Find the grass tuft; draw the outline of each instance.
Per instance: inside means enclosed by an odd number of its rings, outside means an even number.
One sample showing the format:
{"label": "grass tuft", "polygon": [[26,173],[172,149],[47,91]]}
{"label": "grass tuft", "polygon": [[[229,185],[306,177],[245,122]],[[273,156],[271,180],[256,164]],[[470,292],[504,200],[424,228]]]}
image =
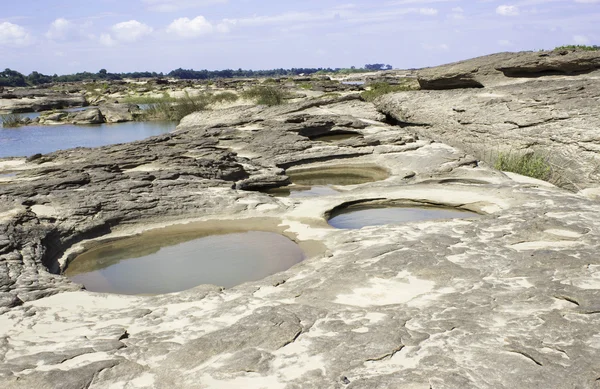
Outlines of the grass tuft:
{"label": "grass tuft", "polygon": [[235,93],[229,92],[224,92],[217,94],[205,93],[195,96],[190,96],[187,92],[183,98],[175,98],[165,95],[159,98],[147,97],[135,97],[124,99],[127,103],[144,104],[148,104],[149,108],[144,111],[144,114],[139,117],[138,120],[147,120],[152,119],[156,120],[179,121],[184,117],[192,113],[208,109],[208,106],[214,103],[227,102],[234,102],[239,98]]}
{"label": "grass tuft", "polygon": [[254,100],[260,105],[266,105],[270,106],[279,105],[283,104],[287,94],[283,91],[277,88],[269,86],[257,86],[242,92],[242,96],[248,99]]}
{"label": "grass tuft", "polygon": [[2,123],[2,127],[6,128],[23,126],[22,125],[24,124],[20,115],[12,113],[8,114],[4,114],[0,115],[0,123]]}
{"label": "grass tuft", "polygon": [[381,82],[379,83],[374,83],[370,85],[370,89],[366,91],[361,93],[361,98],[365,101],[369,102],[373,101],[377,98],[386,94],[403,91],[415,90],[414,86],[404,84],[400,85],[391,85],[385,82]]}
{"label": "grass tuft", "polygon": [[528,153],[508,152],[500,152],[497,157],[494,163],[494,168],[501,171],[506,171],[546,181],[548,181],[552,178],[553,172],[552,166],[547,157],[533,152]]}

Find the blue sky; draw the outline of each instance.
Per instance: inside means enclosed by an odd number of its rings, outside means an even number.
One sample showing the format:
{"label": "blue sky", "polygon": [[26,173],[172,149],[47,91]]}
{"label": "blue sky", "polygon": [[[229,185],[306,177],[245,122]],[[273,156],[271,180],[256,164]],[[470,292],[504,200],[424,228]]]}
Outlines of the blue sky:
{"label": "blue sky", "polygon": [[63,74],[86,70],[95,72],[102,68],[112,72],[143,70],[167,72],[175,68],[216,69],[234,68],[255,69],[302,67],[345,67],[384,62],[399,68],[431,66],[500,51],[536,50],[566,44],[600,44],[600,0],[399,0],[369,1],[305,0],[301,1],[239,0],[0,0],[0,69],[8,67],[26,73],[36,70],[48,74]]}

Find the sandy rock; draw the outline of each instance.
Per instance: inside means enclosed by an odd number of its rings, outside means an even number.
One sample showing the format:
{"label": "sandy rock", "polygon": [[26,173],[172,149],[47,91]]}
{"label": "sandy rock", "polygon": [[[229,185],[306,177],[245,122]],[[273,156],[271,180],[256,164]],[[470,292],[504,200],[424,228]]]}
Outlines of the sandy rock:
{"label": "sandy rock", "polygon": [[[558,188],[512,178],[481,165],[464,151],[414,134],[425,129],[438,129],[451,114],[498,115],[502,107],[511,106],[519,120],[530,118],[530,111],[550,105],[587,125],[594,114],[586,108],[586,99],[569,102],[570,88],[560,82],[515,95],[514,99],[475,95],[482,90],[419,92],[390,96],[386,104],[398,103],[388,114],[405,125],[394,126],[368,104],[355,99],[297,103],[279,107],[241,107],[186,116],[176,132],[128,144],[60,151],[39,158],[44,163],[18,161],[19,175],[32,180],[3,182],[0,204],[0,300],[0,388],[15,388],[206,388],[436,388],[595,387],[600,376],[598,343],[600,284],[600,204]],[[113,238],[173,223],[225,219],[249,223],[258,217],[303,241],[318,241],[325,248],[285,272],[228,289],[205,285],[175,294],[152,296],[122,296],[87,292],[59,274],[81,242],[100,237]],[[343,230],[328,227],[324,217],[337,206],[369,200],[388,205],[399,201],[460,207],[480,212],[480,216],[461,220],[431,221]],[[333,194],[312,198],[278,198],[238,188],[259,189],[287,183],[286,170],[297,169],[363,169],[374,166],[387,173],[379,181],[339,188]],[[339,130],[352,131],[369,143],[324,143],[317,138]],[[428,123],[430,127],[404,126],[414,122]],[[447,129],[454,137],[460,124]],[[542,103],[532,103],[534,91]],[[432,111],[420,111],[411,101]],[[18,163],[0,165],[15,169]]]}
{"label": "sandy rock", "polygon": [[122,122],[133,121],[136,114],[141,112],[138,106],[134,104],[104,104],[98,108],[107,123],[117,123]]}
{"label": "sandy rock", "polygon": [[592,186],[596,186],[600,180],[599,164],[600,139],[597,132],[600,122],[596,99],[600,92],[600,81],[591,74],[577,76],[544,78],[475,90],[425,91],[407,92],[384,96],[376,102],[378,109],[404,125],[414,126],[415,131],[423,136],[453,145],[481,158],[500,152],[524,152],[535,149],[542,155],[548,156],[560,174],[556,183],[562,186],[576,191]]}
{"label": "sandy rock", "polygon": [[84,111],[78,112],[70,117],[70,121],[74,124],[95,124],[104,123],[105,121],[104,117],[100,109],[96,108],[92,108]]}

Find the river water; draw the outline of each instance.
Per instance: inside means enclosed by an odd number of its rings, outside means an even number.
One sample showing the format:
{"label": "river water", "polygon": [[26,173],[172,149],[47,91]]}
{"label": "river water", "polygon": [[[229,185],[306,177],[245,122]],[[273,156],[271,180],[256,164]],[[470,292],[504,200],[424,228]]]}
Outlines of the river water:
{"label": "river water", "polygon": [[173,131],[176,126],[176,122],[127,122],[123,123],[92,125],[63,125],[49,126],[35,125],[12,128],[0,128],[0,157],[12,157],[29,156],[39,153],[43,154],[63,149],[78,147],[95,147],[113,144],[130,142]]}

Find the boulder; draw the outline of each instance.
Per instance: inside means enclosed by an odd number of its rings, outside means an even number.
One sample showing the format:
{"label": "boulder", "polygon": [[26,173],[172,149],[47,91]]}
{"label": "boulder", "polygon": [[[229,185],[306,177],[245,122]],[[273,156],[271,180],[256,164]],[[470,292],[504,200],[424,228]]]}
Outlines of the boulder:
{"label": "boulder", "polygon": [[104,117],[101,112],[98,108],[87,109],[87,110],[74,113],[69,120],[74,124],[95,124],[104,123],[105,121]]}
{"label": "boulder", "polygon": [[104,118],[107,123],[114,123],[125,122],[134,120],[134,114],[141,111],[137,105],[133,104],[116,104],[106,104],[99,107],[101,114]]}
{"label": "boulder", "polygon": [[594,71],[600,69],[600,50],[596,51],[568,50],[543,52],[536,55],[518,56],[503,63],[495,68],[508,77],[536,77],[548,75],[568,75],[579,74]]}
{"label": "boulder", "polygon": [[426,72],[419,73],[417,80],[421,89],[426,90],[440,90],[449,89],[472,88],[483,88],[484,86],[475,79],[475,72],[458,72],[446,71],[442,74],[433,72],[426,73]]}

